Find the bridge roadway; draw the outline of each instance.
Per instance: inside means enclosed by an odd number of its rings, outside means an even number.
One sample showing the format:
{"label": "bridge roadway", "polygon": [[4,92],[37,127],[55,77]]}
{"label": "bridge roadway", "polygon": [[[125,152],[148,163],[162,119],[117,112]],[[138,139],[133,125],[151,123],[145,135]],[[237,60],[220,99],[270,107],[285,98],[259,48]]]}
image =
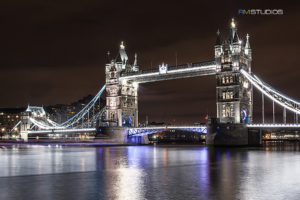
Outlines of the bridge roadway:
{"label": "bridge roadway", "polygon": [[[207,126],[205,125],[188,125],[180,126],[170,125],[168,126],[161,126],[129,127],[124,127],[122,128],[127,129],[129,137],[134,136],[142,136],[168,130],[180,130],[184,131],[195,132],[203,134],[207,134]],[[284,130],[288,129],[295,130],[299,130],[300,132],[300,124],[248,124],[247,127],[250,128],[265,130]],[[55,130],[57,129],[50,130],[28,131],[28,134],[36,134],[47,133],[51,134],[56,133],[66,133],[95,132],[97,131],[96,128],[82,128],[80,129],[73,129]]]}
{"label": "bridge roadway", "polygon": [[189,63],[184,65],[172,66],[168,67],[167,72],[165,73],[160,73],[159,68],[152,69],[146,70],[141,70],[137,72],[126,73],[124,72],[121,73],[120,80],[132,80],[133,82],[142,83],[152,82],[159,81],[175,79],[184,78],[203,76],[211,75],[215,75],[216,73],[216,67],[215,62],[213,59],[212,61],[193,63]]}

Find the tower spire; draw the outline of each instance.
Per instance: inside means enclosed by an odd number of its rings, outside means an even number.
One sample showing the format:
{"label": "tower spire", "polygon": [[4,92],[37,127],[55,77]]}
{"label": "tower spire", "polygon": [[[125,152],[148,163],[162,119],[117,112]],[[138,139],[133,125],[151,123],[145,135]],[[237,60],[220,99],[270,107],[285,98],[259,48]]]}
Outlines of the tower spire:
{"label": "tower spire", "polygon": [[137,60],[137,54],[135,52],[135,57],[134,66],[137,66],[138,65]]}
{"label": "tower spire", "polygon": [[125,45],[124,47],[123,42],[122,40],[120,47],[120,49],[125,49]]}
{"label": "tower spire", "polygon": [[248,33],[246,37],[247,39],[245,49],[250,49],[249,36],[249,35]]}
{"label": "tower spire", "polygon": [[234,28],[235,28],[235,26],[234,19],[232,17],[231,27]]}

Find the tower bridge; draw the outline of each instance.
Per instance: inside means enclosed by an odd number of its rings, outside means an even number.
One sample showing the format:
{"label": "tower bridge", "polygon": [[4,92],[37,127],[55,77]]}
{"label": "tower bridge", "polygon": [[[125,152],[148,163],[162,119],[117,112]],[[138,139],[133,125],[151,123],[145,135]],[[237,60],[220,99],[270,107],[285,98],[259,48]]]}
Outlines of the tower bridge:
{"label": "tower bridge", "polygon": [[[165,127],[139,127],[138,118],[138,88],[140,84],[151,82],[193,77],[215,75],[216,79],[216,96],[217,118],[207,125],[207,127],[189,127],[179,126],[173,127],[173,129],[186,130],[200,132],[208,135],[207,144],[218,145],[238,145],[257,144],[261,144],[261,132],[266,126],[264,123],[264,107],[262,109],[263,120],[262,125],[257,124],[253,124],[253,88],[257,88],[262,94],[263,106],[264,106],[264,95],[273,100],[273,110],[275,102],[283,107],[283,115],[286,116],[286,109],[295,113],[296,121],[291,127],[298,129],[298,113],[300,113],[300,102],[296,101],[273,88],[255,75],[252,71],[252,50],[250,46],[249,35],[247,34],[245,42],[240,39],[237,32],[234,21],[232,21],[228,36],[222,43],[219,36],[220,32],[217,32],[217,37],[214,49],[214,60],[173,66],[162,63],[158,68],[146,70],[139,70],[139,67],[136,54],[135,53],[134,64],[130,64],[123,42],[115,59],[111,59],[109,52],[105,69],[105,73],[106,83],[96,95],[93,100],[89,103],[77,114],[62,124],[58,124],[48,119],[46,115],[29,110],[23,113],[21,117],[20,128],[22,137],[26,138],[26,134],[46,130],[64,131],[75,127],[77,130],[85,128],[94,128],[98,121],[105,115],[105,119],[102,123],[106,125],[102,133],[121,138],[141,136],[164,130]],[[105,90],[106,92],[106,107],[89,118],[90,111]],[[278,128],[286,126],[286,121],[280,125],[275,125],[275,116],[273,113],[273,125]],[[36,126],[39,130],[31,130]]]}

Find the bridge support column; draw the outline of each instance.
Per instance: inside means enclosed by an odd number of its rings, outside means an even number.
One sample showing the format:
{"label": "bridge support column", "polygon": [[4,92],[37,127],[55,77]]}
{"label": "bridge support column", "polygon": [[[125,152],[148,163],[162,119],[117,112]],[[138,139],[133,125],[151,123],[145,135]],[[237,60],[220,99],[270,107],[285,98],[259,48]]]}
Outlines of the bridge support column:
{"label": "bridge support column", "polygon": [[21,113],[21,119],[20,132],[21,138],[25,141],[23,142],[28,142],[28,130],[30,129],[31,121],[30,122],[29,117],[30,113],[25,111]]}
{"label": "bridge support column", "polygon": [[286,124],[286,108],[284,106],[283,113],[283,123]]}
{"label": "bridge support column", "polygon": [[27,131],[25,132],[20,132],[21,138],[25,141],[23,142],[28,142],[28,132]]}

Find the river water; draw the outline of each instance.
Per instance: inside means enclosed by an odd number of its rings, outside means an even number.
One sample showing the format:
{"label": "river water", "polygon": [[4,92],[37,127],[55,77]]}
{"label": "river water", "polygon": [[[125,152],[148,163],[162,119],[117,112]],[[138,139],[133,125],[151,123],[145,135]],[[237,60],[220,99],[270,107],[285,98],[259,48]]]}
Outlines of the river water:
{"label": "river water", "polygon": [[265,144],[262,148],[215,148],[198,145],[192,146],[161,145],[147,146],[125,146],[103,147],[48,145],[13,145],[0,148],[0,199],[8,200],[25,199],[84,199],[120,199],[124,200],[147,199],[181,199],[185,200],[194,199],[300,199],[300,155],[299,142],[274,142]]}

